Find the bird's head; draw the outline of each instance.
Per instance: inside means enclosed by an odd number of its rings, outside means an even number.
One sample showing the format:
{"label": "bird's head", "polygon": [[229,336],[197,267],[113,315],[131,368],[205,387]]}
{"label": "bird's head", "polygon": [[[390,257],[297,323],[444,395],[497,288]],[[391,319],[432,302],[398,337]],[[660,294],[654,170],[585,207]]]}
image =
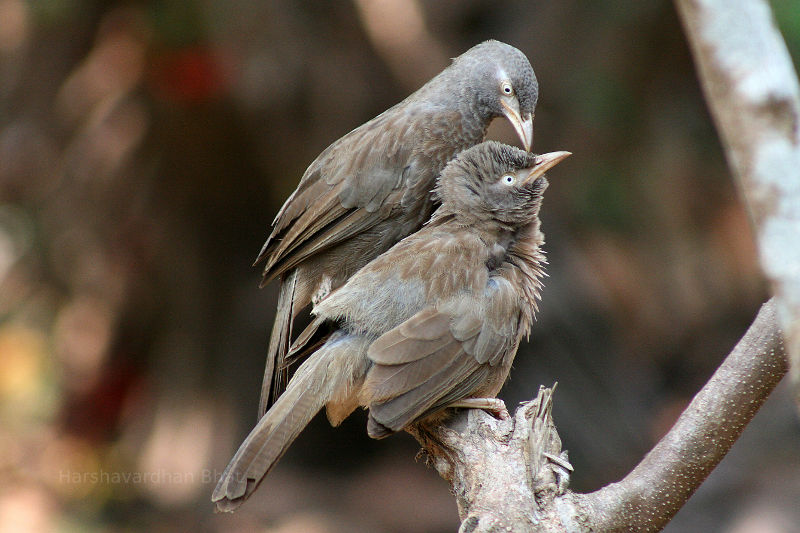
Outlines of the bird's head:
{"label": "bird's head", "polygon": [[530,151],[533,141],[533,117],[538,98],[538,83],[532,67],[525,55],[517,48],[495,40],[489,40],[473,47],[456,59],[451,68],[458,71],[465,90],[471,93],[467,97],[476,103],[478,113],[486,119],[505,117],[513,126],[525,149]]}
{"label": "bird's head", "polygon": [[571,154],[563,151],[537,155],[494,141],[487,141],[464,151],[450,161],[440,175],[435,191],[442,203],[442,214],[448,213],[464,224],[490,224],[494,221],[505,227],[515,228],[528,224],[538,216],[544,192],[549,183],[543,174]]}

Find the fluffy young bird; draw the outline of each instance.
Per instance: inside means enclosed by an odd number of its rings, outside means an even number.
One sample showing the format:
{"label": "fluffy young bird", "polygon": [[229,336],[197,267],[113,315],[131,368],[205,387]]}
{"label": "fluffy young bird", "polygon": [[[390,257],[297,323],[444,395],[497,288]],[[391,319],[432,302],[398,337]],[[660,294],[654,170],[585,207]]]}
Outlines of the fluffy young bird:
{"label": "fluffy young bird", "polygon": [[503,403],[494,398],[505,381],[521,339],[530,332],[545,262],[540,248],[544,240],[538,216],[547,182],[543,173],[569,155],[568,151],[537,155],[495,142],[486,142],[460,153],[442,172],[435,191],[442,203],[427,225],[372,261],[314,307],[315,318],[292,347],[288,356],[307,356],[284,392],[247,437],[224,472],[211,498],[221,511],[231,511],[247,499],[309,421],[325,405],[330,422],[336,426],[358,406],[369,408],[368,433],[378,439],[413,424],[436,421],[447,406],[497,408]]}
{"label": "fluffy young bird", "polygon": [[[280,393],[285,382],[283,359],[291,339],[293,320],[302,309],[340,286],[356,271],[404,237],[419,229],[432,213],[434,204],[430,191],[443,167],[457,153],[482,141],[490,122],[496,117],[505,117],[513,126],[526,150],[530,150],[533,136],[532,119],[538,96],[538,85],[533,69],[524,54],[512,46],[496,41],[487,41],[472,48],[454,60],[451,65],[406,99],[333,143],[308,167],[297,188],[277,214],[272,231],[255,263],[264,263],[262,286],[275,277],[280,279],[280,294],[267,359],[259,416]],[[268,394],[274,377],[273,395]]]}

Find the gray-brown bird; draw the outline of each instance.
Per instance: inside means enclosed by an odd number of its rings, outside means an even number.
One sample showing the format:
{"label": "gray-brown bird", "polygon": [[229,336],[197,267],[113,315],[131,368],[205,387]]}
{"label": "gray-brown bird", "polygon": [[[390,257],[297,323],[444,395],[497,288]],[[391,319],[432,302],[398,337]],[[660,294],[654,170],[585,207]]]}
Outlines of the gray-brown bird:
{"label": "gray-brown bird", "polygon": [[506,117],[513,126],[526,150],[530,150],[533,137],[532,119],[538,96],[538,85],[533,69],[524,54],[512,46],[496,41],[487,41],[472,48],[454,60],[451,65],[406,99],[333,143],[310,164],[296,189],[276,216],[272,231],[254,264],[264,263],[262,286],[277,276],[281,281],[275,321],[270,342],[259,410],[259,417],[282,391],[287,374],[281,370],[285,353],[291,341],[293,320],[303,309],[340,286],[356,271],[404,237],[417,230],[431,215],[435,205],[430,192],[440,171],[455,154],[482,141],[490,122],[497,117]]}
{"label": "gray-brown bird", "polygon": [[497,410],[503,403],[494,398],[506,379],[520,341],[530,331],[544,267],[543,240],[538,215],[547,183],[543,173],[570,154],[564,151],[537,156],[490,140],[460,153],[443,171],[434,192],[442,202],[427,225],[372,261],[314,307],[315,318],[292,346],[287,357],[307,355],[286,389],[244,441],[223,474],[213,494],[218,510],[231,511],[248,498],[295,438],[324,405],[331,424],[337,425],[359,405],[369,409],[368,434],[378,439],[418,422],[435,421],[447,407],[482,407]]}

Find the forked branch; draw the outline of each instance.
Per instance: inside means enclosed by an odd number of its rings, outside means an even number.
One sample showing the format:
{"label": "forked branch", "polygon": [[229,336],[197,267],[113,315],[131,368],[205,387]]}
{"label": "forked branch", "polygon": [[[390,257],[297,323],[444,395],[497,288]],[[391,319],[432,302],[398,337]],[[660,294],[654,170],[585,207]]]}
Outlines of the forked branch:
{"label": "forked branch", "polygon": [[410,431],[422,445],[429,462],[450,483],[457,500],[463,532],[516,531],[569,532],[588,531],[657,531],[663,528],[723,458],[787,370],[782,334],[777,324],[774,301],[763,305],[751,327],[670,430],[633,471],[622,480],[589,494],[577,494],[566,490],[571,469],[551,417],[552,389],[541,388],[536,399],[521,405],[511,419],[499,420],[480,410],[463,411],[443,425],[431,428],[416,428]]}

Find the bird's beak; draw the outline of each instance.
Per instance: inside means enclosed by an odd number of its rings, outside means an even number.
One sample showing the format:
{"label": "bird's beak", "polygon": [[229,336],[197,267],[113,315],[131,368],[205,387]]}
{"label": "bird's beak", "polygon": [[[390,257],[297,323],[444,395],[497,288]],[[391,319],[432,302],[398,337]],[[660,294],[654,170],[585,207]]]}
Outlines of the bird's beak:
{"label": "bird's beak", "polygon": [[519,104],[515,98],[512,104],[505,101],[501,101],[504,115],[513,126],[523,145],[526,151],[530,151],[533,143],[533,115],[527,112],[523,118],[519,108]]}
{"label": "bird's beak", "polygon": [[571,155],[571,152],[565,151],[559,151],[536,156],[535,165],[531,170],[530,174],[525,178],[523,184],[526,184],[531,182],[542,175],[548,170],[556,165]]}

